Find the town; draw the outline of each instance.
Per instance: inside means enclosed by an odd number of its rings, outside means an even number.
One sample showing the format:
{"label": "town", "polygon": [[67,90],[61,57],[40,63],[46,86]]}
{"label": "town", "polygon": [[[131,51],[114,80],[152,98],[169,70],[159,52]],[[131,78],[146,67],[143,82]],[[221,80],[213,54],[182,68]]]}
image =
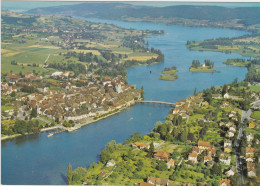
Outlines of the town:
{"label": "town", "polygon": [[[252,91],[242,87],[248,86],[247,82],[239,82],[235,81],[222,87],[214,87],[204,90],[201,94],[194,91],[194,95],[190,96],[186,99],[180,99],[167,117],[164,122],[157,122],[154,129],[148,134],[143,136],[136,132],[122,144],[118,144],[114,141],[109,142],[101,153],[99,162],[91,164],[89,168],[76,168],[73,172],[70,164],[68,168],[68,184],[93,184],[97,185],[105,183],[114,184],[123,184],[126,182],[137,185],[192,185],[198,183],[202,185],[210,184],[223,186],[243,184],[257,183],[259,178],[257,177],[259,168],[259,133],[260,121],[249,116],[260,108],[260,93]],[[247,101],[243,98],[247,96]]]}
{"label": "town", "polygon": [[10,73],[5,76],[1,86],[6,108],[2,112],[2,134],[6,135],[10,135],[10,125],[5,125],[6,121],[25,120],[29,120],[34,118],[43,124],[38,127],[48,127],[60,124],[64,124],[62,128],[67,127],[73,127],[78,124],[85,124],[105,115],[110,114],[123,108],[133,105],[135,101],[141,99],[142,91],[131,85],[126,84],[120,75],[113,79],[107,77],[102,78],[99,76],[87,77],[83,73],[75,77],[73,71],[67,71],[65,72],[54,72],[47,80],[41,76],[37,76],[30,72],[24,74],[18,75],[14,73]]}

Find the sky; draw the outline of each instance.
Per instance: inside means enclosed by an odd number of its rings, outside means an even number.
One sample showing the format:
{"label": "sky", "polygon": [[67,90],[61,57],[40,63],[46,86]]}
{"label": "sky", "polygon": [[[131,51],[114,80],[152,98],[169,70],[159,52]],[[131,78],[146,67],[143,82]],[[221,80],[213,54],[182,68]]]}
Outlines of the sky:
{"label": "sky", "polygon": [[[1,9],[7,9],[17,11],[23,11],[35,8],[42,7],[56,6],[63,5],[69,5],[82,3],[85,1],[75,2],[70,1],[64,2],[52,1],[47,2],[39,1],[1,1]],[[150,6],[154,6],[161,7],[165,6],[184,5],[196,5],[215,6],[219,6],[232,7],[230,8],[237,7],[256,7],[256,6],[260,7],[260,1],[257,3],[204,3],[184,2],[129,2],[129,1],[125,3],[130,3],[135,5]]]}

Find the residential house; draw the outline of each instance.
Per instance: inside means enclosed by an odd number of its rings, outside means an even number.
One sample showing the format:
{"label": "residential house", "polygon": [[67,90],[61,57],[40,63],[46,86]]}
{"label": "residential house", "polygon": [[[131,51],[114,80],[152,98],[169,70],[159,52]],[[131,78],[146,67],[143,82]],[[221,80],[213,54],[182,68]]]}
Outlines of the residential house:
{"label": "residential house", "polygon": [[246,155],[246,162],[254,162],[254,158],[253,155]]}
{"label": "residential house", "polygon": [[232,138],[233,136],[234,138],[234,131],[228,130],[226,133],[226,137]]}
{"label": "residential house", "polygon": [[253,134],[251,133],[250,133],[246,135],[247,141],[247,142],[251,142],[254,138]]}
{"label": "residential house", "polygon": [[223,101],[222,104],[223,107],[227,107],[231,104],[227,101]]}
{"label": "residential house", "polygon": [[210,156],[204,156],[204,163],[207,163],[208,161],[212,161],[212,157]]}
{"label": "residential house", "polygon": [[230,126],[229,131],[231,131],[235,133],[236,131],[236,127],[237,126],[234,125]]}
{"label": "residential house", "polygon": [[25,78],[28,79],[35,76],[34,75],[34,74],[30,72],[26,72],[24,75]]}
{"label": "residential house", "polygon": [[193,145],[192,152],[193,153],[200,154],[200,149],[198,147],[194,146]]}
{"label": "residential house", "polygon": [[229,179],[220,179],[219,185],[222,186],[231,186],[230,181]]}
{"label": "residential house", "polygon": [[214,147],[212,148],[207,149],[207,153],[209,156],[213,156],[213,158],[216,154],[216,149]]}
{"label": "residential house", "polygon": [[164,178],[160,178],[148,177],[147,179],[147,183],[149,183],[153,185],[160,186],[167,186],[169,184],[169,180]]}
{"label": "residential house", "polygon": [[155,158],[161,160],[168,161],[169,157],[170,154],[167,152],[160,150],[155,150],[154,157]]}
{"label": "residential house", "polygon": [[134,185],[137,186],[153,186],[154,184],[149,183],[145,182],[141,182],[137,184]]}
{"label": "residential house", "polygon": [[224,164],[226,165],[230,165],[231,161],[231,156],[226,156],[228,155],[221,154],[219,158],[219,161]]}
{"label": "residential house", "polygon": [[226,176],[231,177],[229,176],[234,176],[235,172],[235,167],[231,167],[233,168],[229,168],[225,173]]}
{"label": "residential house", "polygon": [[255,123],[256,122],[253,121],[249,122],[249,128],[255,128]]}
{"label": "residential house", "polygon": [[192,162],[193,163],[197,163],[197,154],[195,153],[190,153],[188,157],[188,160]]}
{"label": "residential house", "polygon": [[106,167],[108,167],[115,166],[116,162],[112,159],[107,162]]}
{"label": "residential house", "polygon": [[174,159],[170,158],[171,159],[167,162],[167,166],[169,170],[171,167],[174,167],[175,161]]}
{"label": "residential house", "polygon": [[256,169],[252,168],[250,168],[246,171],[248,171],[248,177],[256,177]]}
{"label": "residential house", "polygon": [[228,93],[226,93],[226,95],[225,93],[223,97],[226,99],[229,99],[230,97]]}
{"label": "residential house", "polygon": [[201,151],[206,150],[210,148],[210,142],[202,141],[198,141],[198,147],[200,150]]}
{"label": "residential house", "polygon": [[246,147],[246,155],[249,156],[247,155],[252,155],[253,157],[255,149],[250,147]]}
{"label": "residential house", "polygon": [[136,142],[131,145],[134,147],[136,147],[140,149],[146,149],[144,148],[149,149],[150,147],[150,145],[146,144],[138,143],[140,142]]}

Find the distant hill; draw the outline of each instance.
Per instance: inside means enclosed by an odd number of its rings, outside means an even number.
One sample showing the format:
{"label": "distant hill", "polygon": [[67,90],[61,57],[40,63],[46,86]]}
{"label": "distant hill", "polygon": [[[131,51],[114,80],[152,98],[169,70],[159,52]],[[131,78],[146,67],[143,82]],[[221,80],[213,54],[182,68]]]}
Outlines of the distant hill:
{"label": "distant hill", "polygon": [[189,6],[185,5],[177,6],[159,7],[139,6],[122,3],[83,3],[81,4],[41,8],[38,8],[27,11],[27,13],[40,14],[55,14],[76,16],[89,17],[101,18],[112,19],[124,19],[128,18],[139,19],[145,20],[143,19],[174,18],[204,20],[215,22],[221,21],[234,20],[238,19],[238,23],[242,24],[246,26],[260,23],[260,7],[252,7],[230,8],[214,6]]}

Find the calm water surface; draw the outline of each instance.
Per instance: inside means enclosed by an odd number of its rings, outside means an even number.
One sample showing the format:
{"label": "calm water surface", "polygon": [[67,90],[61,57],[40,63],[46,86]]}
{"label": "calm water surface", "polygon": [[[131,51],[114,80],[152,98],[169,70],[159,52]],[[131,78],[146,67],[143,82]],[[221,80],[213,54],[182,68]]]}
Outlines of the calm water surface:
{"label": "calm water surface", "polygon": [[[156,121],[162,121],[169,111],[169,107],[149,105],[135,105],[119,114],[95,123],[84,127],[77,131],[70,133],[61,133],[48,138],[48,132],[35,135],[21,137],[3,142],[1,147],[2,153],[1,165],[2,171],[2,184],[66,184],[66,171],[69,161],[72,165],[74,169],[79,166],[85,167],[89,166],[92,162],[97,162],[99,158],[98,155],[104,147],[107,142],[114,140],[119,143],[123,141],[136,131],[142,134],[146,134],[153,128]],[[146,23],[137,23],[117,21],[93,19],[88,19],[94,21],[111,23],[126,28],[158,30],[165,30],[165,35],[152,36],[146,39],[149,43],[149,47],[159,48],[165,55],[165,62],[146,66],[131,67],[127,70],[128,74],[127,80],[129,84],[135,84],[140,88],[143,84],[145,91],[145,100],[157,100],[175,102],[181,98],[185,98],[193,93],[195,87],[198,91],[212,86],[216,86],[231,82],[236,78],[243,80],[245,76],[246,72],[245,68],[227,66],[221,63],[228,58],[242,58],[237,54],[228,54],[213,52],[208,52],[190,51],[186,49],[185,44],[187,40],[200,40],[219,37],[233,37],[245,34],[246,32],[225,29],[207,28],[195,28],[176,26],[167,26],[162,24]],[[220,73],[192,73],[188,70],[193,59],[198,59],[201,61],[208,59],[215,62],[215,69],[221,71]],[[174,65],[177,66],[179,78],[175,82],[158,80],[161,71],[166,67],[170,67]]]}

